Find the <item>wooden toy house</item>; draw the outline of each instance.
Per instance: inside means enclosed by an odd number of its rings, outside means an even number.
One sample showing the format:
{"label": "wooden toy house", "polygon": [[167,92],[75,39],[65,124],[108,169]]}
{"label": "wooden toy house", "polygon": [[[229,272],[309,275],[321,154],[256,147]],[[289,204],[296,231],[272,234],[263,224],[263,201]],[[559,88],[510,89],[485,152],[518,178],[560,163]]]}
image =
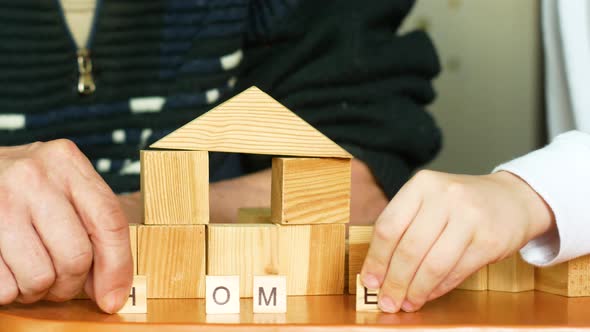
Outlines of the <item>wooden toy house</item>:
{"label": "wooden toy house", "polygon": [[[204,296],[205,275],[240,275],[240,296],[251,297],[253,276],[266,275],[286,275],[288,295],[342,294],[344,285],[345,227],[350,214],[351,155],[281,104],[257,88],[252,87],[230,99],[151,145],[149,150],[141,151],[141,184],[145,213],[144,224],[138,228],[138,274],[147,276],[149,298],[191,298]],[[246,153],[272,155],[271,222],[222,224],[209,223],[209,181],[208,152]]]}

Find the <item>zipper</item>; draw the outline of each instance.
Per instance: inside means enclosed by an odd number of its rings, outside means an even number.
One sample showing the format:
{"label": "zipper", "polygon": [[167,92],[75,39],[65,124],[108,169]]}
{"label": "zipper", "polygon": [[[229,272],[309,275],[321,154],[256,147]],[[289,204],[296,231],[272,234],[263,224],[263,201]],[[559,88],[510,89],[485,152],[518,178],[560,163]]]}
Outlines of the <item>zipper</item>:
{"label": "zipper", "polygon": [[92,71],[92,61],[90,56],[90,52],[85,46],[77,50],[78,77],[78,81],[77,88],[78,92],[82,95],[89,95],[93,94],[96,89]]}
{"label": "zipper", "polygon": [[85,96],[92,95],[96,90],[96,86],[93,71],[93,67],[90,49],[96,32],[97,20],[102,7],[102,0],[96,0],[96,6],[93,14],[91,27],[86,45],[82,46],[77,44],[73,36],[70,28],[66,19],[64,10],[60,0],[55,0],[56,3],[62,18],[62,23],[66,29],[71,43],[76,51],[76,56],[78,76],[78,80],[76,89],[79,94]]}

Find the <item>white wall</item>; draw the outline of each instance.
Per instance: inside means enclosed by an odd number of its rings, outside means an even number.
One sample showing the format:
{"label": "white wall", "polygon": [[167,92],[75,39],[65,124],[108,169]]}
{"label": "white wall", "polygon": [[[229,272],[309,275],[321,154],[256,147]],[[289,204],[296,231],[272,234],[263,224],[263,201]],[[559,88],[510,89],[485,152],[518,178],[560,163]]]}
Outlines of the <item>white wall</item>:
{"label": "white wall", "polygon": [[419,0],[405,23],[404,29],[425,28],[433,39],[439,53],[443,71],[435,82],[438,98],[430,108],[444,133],[444,148],[439,156],[428,168],[452,172],[475,174],[486,173],[499,163],[531,150],[539,146],[544,128],[542,123],[541,56],[539,18],[539,5],[537,0]]}

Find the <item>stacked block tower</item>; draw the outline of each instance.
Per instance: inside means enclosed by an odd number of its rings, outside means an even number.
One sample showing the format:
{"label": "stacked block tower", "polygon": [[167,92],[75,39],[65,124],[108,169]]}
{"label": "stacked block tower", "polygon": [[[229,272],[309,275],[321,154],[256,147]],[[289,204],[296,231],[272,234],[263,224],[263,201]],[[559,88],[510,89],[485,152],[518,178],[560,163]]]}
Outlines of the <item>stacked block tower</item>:
{"label": "stacked block tower", "polygon": [[[252,286],[254,276],[286,276],[286,295],[318,295],[343,293],[345,270],[345,225],[350,218],[351,155],[281,104],[257,88],[252,87],[194,120],[151,145],[149,150],[141,151],[141,188],[144,204],[144,224],[137,226],[137,274],[147,277],[147,298],[205,298],[205,276],[240,276],[240,297],[253,297]],[[240,220],[230,224],[219,224],[209,218],[209,183],[208,152],[246,153],[272,155],[272,180],[270,209],[245,209],[240,211]]]}

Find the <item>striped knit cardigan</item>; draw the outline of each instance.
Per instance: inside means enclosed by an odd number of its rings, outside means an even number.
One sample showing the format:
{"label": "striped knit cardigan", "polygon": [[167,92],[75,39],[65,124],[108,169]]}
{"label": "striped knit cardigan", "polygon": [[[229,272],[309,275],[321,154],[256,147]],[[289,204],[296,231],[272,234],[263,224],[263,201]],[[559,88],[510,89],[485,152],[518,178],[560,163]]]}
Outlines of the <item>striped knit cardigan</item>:
{"label": "striped knit cardigan", "polygon": [[[414,1],[375,0],[367,3],[351,0],[316,1],[310,0],[99,0],[86,53],[82,58],[73,41],[58,0],[0,0],[0,145],[14,145],[67,137],[77,144],[116,192],[138,191],[138,151],[243,89],[254,84],[268,92],[328,136],[368,164],[387,193],[393,195],[414,169],[432,158],[440,147],[440,133],[424,107],[435,98],[430,81],[440,69],[432,44],[422,31],[401,36],[394,34]],[[239,172],[250,172],[270,166],[268,157],[244,155],[239,157]],[[212,179],[228,176],[216,173],[225,158],[220,154],[211,158]],[[96,89],[81,94],[78,84],[89,74]]]}

